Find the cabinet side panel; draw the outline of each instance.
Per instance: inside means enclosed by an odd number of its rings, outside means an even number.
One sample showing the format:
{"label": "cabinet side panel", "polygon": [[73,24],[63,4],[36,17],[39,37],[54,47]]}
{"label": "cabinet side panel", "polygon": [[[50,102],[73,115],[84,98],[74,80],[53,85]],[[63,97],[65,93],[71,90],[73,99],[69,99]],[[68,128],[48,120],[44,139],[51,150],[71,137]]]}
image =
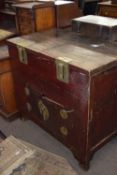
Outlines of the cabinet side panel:
{"label": "cabinet side panel", "polygon": [[55,8],[53,7],[46,7],[42,8],[39,8],[35,10],[35,19],[36,27],[36,31],[41,31],[53,28],[54,26],[55,28]]}
{"label": "cabinet side panel", "polygon": [[96,144],[99,144],[103,141],[101,140],[105,140],[110,137],[109,136],[113,135],[114,131],[115,133],[117,129],[117,67],[114,67],[93,77],[92,80],[91,89],[92,93],[91,94],[91,110],[92,118],[90,124],[90,133],[91,147],[96,146]]}

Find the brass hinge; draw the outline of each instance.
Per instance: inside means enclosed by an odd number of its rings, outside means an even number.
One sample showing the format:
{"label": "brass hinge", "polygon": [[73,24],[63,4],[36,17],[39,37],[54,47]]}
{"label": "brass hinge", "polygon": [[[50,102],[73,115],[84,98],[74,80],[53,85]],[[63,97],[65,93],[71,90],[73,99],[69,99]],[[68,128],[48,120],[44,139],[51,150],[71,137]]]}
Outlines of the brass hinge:
{"label": "brass hinge", "polygon": [[71,59],[63,57],[58,57],[56,61],[56,71],[57,79],[66,83],[69,83],[69,63],[71,60]]}
{"label": "brass hinge", "polygon": [[20,62],[24,64],[28,64],[28,60],[27,53],[25,49],[26,48],[20,47],[22,46],[17,46],[19,58]]}

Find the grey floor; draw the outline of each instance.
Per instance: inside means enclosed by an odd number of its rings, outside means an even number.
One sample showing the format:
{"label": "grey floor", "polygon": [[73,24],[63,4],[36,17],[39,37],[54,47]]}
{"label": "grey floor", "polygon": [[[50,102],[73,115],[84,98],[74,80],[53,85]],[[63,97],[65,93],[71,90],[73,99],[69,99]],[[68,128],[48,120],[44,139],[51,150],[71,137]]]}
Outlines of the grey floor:
{"label": "grey floor", "polygon": [[1,130],[7,135],[5,136],[13,135],[21,139],[22,139],[47,150],[62,156],[66,158],[72,166],[78,173],[78,175],[117,175],[117,137],[113,138],[111,141],[98,151],[94,154],[93,158],[90,164],[90,169],[87,171],[82,170],[76,160],[73,156],[71,152],[59,142],[47,133],[44,131],[38,126],[32,122],[30,121],[22,121],[19,119],[16,120],[10,123],[6,121],[1,117],[0,118],[0,130]]}

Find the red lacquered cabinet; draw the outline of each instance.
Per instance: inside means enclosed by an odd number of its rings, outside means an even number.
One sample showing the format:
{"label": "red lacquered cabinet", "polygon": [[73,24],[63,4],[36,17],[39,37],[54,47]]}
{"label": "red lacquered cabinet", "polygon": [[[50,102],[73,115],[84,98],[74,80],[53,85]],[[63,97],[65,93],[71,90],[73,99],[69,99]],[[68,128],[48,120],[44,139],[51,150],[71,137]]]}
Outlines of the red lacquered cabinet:
{"label": "red lacquered cabinet", "polygon": [[12,65],[13,77],[14,75],[15,88],[17,96],[17,103],[20,111],[25,117],[34,121],[43,128],[67,146],[78,160],[85,168],[89,168],[89,162],[93,153],[108,141],[113,136],[117,134],[117,59],[116,54],[112,56],[107,54],[106,56],[107,50],[103,53],[84,48],[78,43],[70,33],[56,37],[51,35],[43,34],[34,34],[15,38],[8,40],[8,44]]}

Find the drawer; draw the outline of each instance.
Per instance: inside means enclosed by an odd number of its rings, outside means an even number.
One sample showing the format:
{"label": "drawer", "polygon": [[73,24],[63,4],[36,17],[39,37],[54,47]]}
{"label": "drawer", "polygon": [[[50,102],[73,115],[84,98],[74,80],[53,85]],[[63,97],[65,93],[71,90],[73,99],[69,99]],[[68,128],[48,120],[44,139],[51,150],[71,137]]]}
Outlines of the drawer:
{"label": "drawer", "polygon": [[[50,98],[50,94],[47,92],[46,91],[44,92],[35,87],[35,86],[26,84],[25,89],[24,88],[26,95],[27,93],[28,101],[29,105],[30,105],[32,110],[31,113],[34,113],[36,117],[37,121],[41,122],[41,125],[49,131],[63,142],[67,144],[73,144],[80,145],[80,140],[84,138],[83,137],[82,135],[84,131],[85,126],[83,124],[83,120],[80,107],[79,99],[73,99],[72,94],[69,94],[69,101],[71,101],[71,104],[66,104],[66,103],[64,98],[68,96],[67,92],[64,96],[61,95],[63,99],[62,98],[63,102],[61,104],[59,99],[59,102],[58,99],[53,97],[52,95]],[[76,134],[77,132],[79,136],[80,137],[76,140],[78,141],[74,140],[74,137],[72,136]],[[52,87],[47,87],[51,89],[54,87],[50,86]],[[61,98],[60,97],[58,94],[59,98]]]}
{"label": "drawer", "polygon": [[[17,64],[14,64],[17,66],[17,70],[21,71],[19,73],[19,74],[24,77],[25,77],[25,79],[29,80],[37,84],[38,84],[40,80],[45,80],[45,83],[49,83],[51,82],[61,88],[71,92],[72,93],[77,96],[81,96],[81,92],[82,90],[82,95],[86,96],[86,88],[88,88],[87,83],[88,85],[88,76],[87,72],[83,72],[83,71],[69,64],[66,67],[66,64],[67,63],[63,61],[62,63],[64,69],[64,65],[65,67],[64,71],[62,73],[64,73],[65,77],[68,76],[68,81],[64,81],[63,79],[58,76],[60,76],[58,69],[58,64],[60,63],[56,63],[56,59],[53,58],[40,53],[35,53],[31,51],[25,49],[25,54],[26,56],[24,60],[21,60],[19,57]],[[61,70],[60,72],[61,74]]]}

